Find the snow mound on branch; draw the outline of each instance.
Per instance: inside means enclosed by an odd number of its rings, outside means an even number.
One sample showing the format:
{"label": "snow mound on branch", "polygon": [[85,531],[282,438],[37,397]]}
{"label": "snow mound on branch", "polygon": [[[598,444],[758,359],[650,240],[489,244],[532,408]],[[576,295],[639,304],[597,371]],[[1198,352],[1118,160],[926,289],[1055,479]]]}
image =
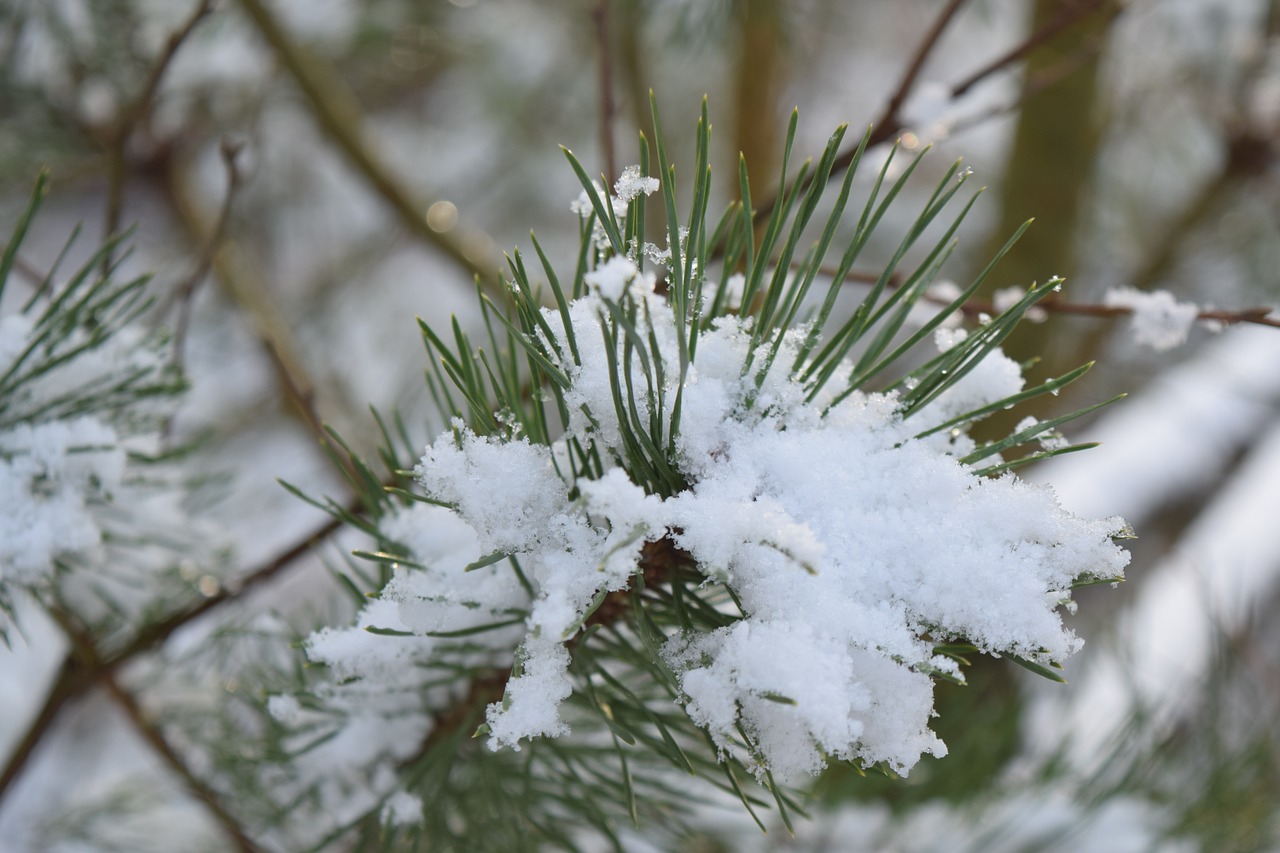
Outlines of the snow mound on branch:
{"label": "snow mound on branch", "polygon": [[1184,343],[1199,313],[1199,306],[1193,303],[1178,302],[1172,294],[1163,290],[1147,292],[1130,287],[1110,289],[1104,296],[1104,305],[1111,307],[1124,307],[1132,310],[1131,327],[1138,342],[1149,346],[1159,352],[1170,350]]}

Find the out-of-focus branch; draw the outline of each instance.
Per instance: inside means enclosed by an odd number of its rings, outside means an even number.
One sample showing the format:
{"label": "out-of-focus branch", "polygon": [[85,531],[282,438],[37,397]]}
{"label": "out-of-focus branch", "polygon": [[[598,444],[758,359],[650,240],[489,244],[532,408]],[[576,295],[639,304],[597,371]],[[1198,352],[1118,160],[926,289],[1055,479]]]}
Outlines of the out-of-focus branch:
{"label": "out-of-focus branch", "polygon": [[948,128],[950,134],[955,135],[974,128],[1021,109],[1027,101],[1063,81],[1095,60],[1104,43],[1102,39],[1092,39],[1078,51],[1049,68],[1030,73],[1017,96],[1007,103],[994,106],[972,115],[957,119]]}
{"label": "out-of-focus branch", "polygon": [[[289,408],[322,448],[332,444],[317,409],[315,387],[304,365],[289,325],[271,296],[267,285],[258,274],[256,265],[247,260],[238,245],[230,239],[223,239],[211,259],[213,270],[225,292],[249,320],[272,365],[280,389]],[[189,189],[184,172],[175,166],[168,171],[165,184],[180,220],[196,245],[210,245],[214,239],[215,225],[206,221],[199,209],[194,191]],[[354,478],[354,471],[338,454],[331,454],[345,477]]]}
{"label": "out-of-focus branch", "polygon": [[0,801],[28,763],[35,749],[52,728],[64,706],[85,694],[130,660],[161,645],[179,629],[225,604],[244,598],[253,590],[277,576],[341,528],[342,522],[334,517],[258,568],[224,586],[215,594],[146,627],[123,648],[102,658],[96,658],[93,666],[86,666],[78,654],[71,653],[66,656],[40,710],[33,719],[0,773]]}
{"label": "out-of-focus branch", "polygon": [[172,358],[174,366],[181,368],[184,362],[184,349],[191,319],[192,307],[197,290],[210,271],[218,248],[227,232],[234,196],[241,183],[241,177],[236,161],[243,145],[224,137],[220,145],[220,153],[226,174],[227,184],[224,200],[211,234],[191,273],[171,294],[177,311],[173,333],[173,349]]}
{"label": "out-of-focus branch", "polygon": [[109,673],[102,679],[107,691],[124,712],[127,718],[141,737],[175,774],[180,778],[190,794],[203,805],[234,847],[242,853],[257,853],[260,849],[252,840],[236,818],[224,806],[219,795],[198,777],[166,737],[157,724],[150,719],[132,694],[120,686],[114,675]]}
{"label": "out-of-focus branch", "polygon": [[[1202,309],[1197,313],[1197,320],[1214,321],[1227,325],[1242,324],[1253,324],[1280,328],[1280,316],[1270,316],[1279,313],[1270,307],[1260,306],[1240,310]],[[1036,304],[1036,308],[1051,313],[1107,318],[1131,315],[1134,311],[1131,307],[1069,302],[1057,299],[1048,298]],[[997,313],[991,300],[974,298],[965,302],[959,310],[968,316]],[[843,282],[855,284],[875,284],[879,279],[879,274],[853,270],[845,275]],[[922,298],[932,304],[945,306],[951,303],[951,299],[926,293]],[[903,277],[895,273],[887,282],[889,289],[901,286]],[[828,276],[835,276],[835,269],[825,268],[821,271]]]}
{"label": "out-of-focus branch", "polygon": [[599,127],[601,152],[607,181],[612,183],[618,176],[613,129],[616,106],[613,89],[613,57],[609,10],[611,0],[597,0],[591,13],[598,50],[598,81],[600,101]]}
{"label": "out-of-focus branch", "polygon": [[[868,147],[880,144],[889,140],[902,128],[901,108],[909,97],[928,58],[936,47],[943,33],[967,0],[948,0],[947,4],[917,46],[898,85],[890,96],[880,117],[872,126]],[[830,174],[830,180],[837,180],[851,165],[857,150],[856,146],[837,157]],[[767,219],[778,202],[779,196],[774,196],[761,204],[753,213],[753,220],[758,223]]]}
{"label": "out-of-focus branch", "polygon": [[[1262,306],[1239,310],[1202,309],[1197,313],[1196,320],[1217,322],[1227,325],[1242,324],[1253,324],[1280,328],[1280,316],[1272,317],[1273,309]],[[1135,310],[1126,306],[1112,306],[1093,303],[1074,303],[1046,298],[1035,307],[1050,313],[1107,318],[1131,315]],[[970,300],[960,309],[967,315],[989,314],[993,312],[993,304],[987,300]],[[938,304],[947,304],[945,299],[929,299]]]}
{"label": "out-of-focus branch", "polygon": [[92,636],[73,615],[57,607],[51,607],[49,612],[71,644],[71,655],[87,671],[101,673],[100,680],[145,741],[184,782],[189,792],[203,804],[237,850],[247,853],[257,853],[258,848],[231,814],[223,806],[218,795],[197,777],[156,725],[149,720],[133,695],[121,688],[116,680],[114,668],[104,665]]}
{"label": "out-of-focus branch", "polygon": [[1110,19],[1119,15],[1123,7],[1114,0],[1077,0],[1063,4],[1059,14],[1047,22],[1016,46],[951,87],[952,100],[961,97],[980,82],[1026,57],[1030,52],[1052,40],[1065,30],[1097,11],[1101,10]]}
{"label": "out-of-focus branch", "polygon": [[901,129],[901,109],[913,90],[927,60],[938,43],[944,31],[961,9],[966,0],[950,0],[918,45],[904,74],[888,101],[879,119],[874,123],[876,128],[872,133],[884,136],[884,141]]}
{"label": "out-of-focus branch", "polygon": [[240,4],[298,85],[322,131],[342,152],[374,192],[386,202],[409,233],[442,253],[470,276],[478,276],[484,286],[495,289],[502,270],[497,261],[490,256],[492,240],[480,232],[458,226],[446,233],[431,229],[424,213],[429,205],[410,197],[403,189],[403,181],[393,174],[368,143],[363,132],[363,117],[358,101],[338,75],[327,65],[291,39],[275,16],[261,0],[239,0]]}
{"label": "out-of-focus branch", "polygon": [[[142,89],[128,109],[124,111],[110,132],[107,171],[108,184],[103,233],[105,239],[115,236],[119,231],[123,208],[124,190],[128,160],[127,148],[133,133],[149,119],[159,87],[177,52],[199,23],[212,11],[213,0],[201,0],[181,28],[170,36],[162,52],[152,65]],[[103,258],[101,269],[104,273],[112,267],[114,253],[109,251]]]}
{"label": "out-of-focus branch", "polygon": [[84,679],[85,672],[75,656],[69,654],[64,660],[42,706],[13,750],[0,774],[0,803],[4,800],[5,794],[21,773],[37,747],[59,716],[63,707],[70,701],[83,693],[88,683]]}

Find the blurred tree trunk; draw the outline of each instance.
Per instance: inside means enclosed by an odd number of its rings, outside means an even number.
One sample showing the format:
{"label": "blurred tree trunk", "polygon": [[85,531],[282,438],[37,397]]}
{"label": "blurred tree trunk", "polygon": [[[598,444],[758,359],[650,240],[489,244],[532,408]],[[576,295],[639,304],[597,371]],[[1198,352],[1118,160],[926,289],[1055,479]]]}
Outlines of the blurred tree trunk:
{"label": "blurred tree trunk", "polygon": [[[1002,188],[1000,219],[989,250],[992,254],[1027,218],[1036,221],[998,266],[987,291],[1014,285],[1024,288],[1053,276],[1066,277],[1068,294],[1079,266],[1080,233],[1100,143],[1099,56],[1116,8],[1111,7],[1090,15],[1029,55],[1023,82],[1025,102],[1020,111]],[[1053,315],[1045,325],[1025,324],[1008,339],[1004,350],[1019,362],[1038,354],[1042,357],[1041,374],[1059,374],[1095,357],[1098,322]],[[1073,0],[1035,0],[1030,33],[1047,23]],[[1050,397],[1035,401],[1039,406],[1060,409],[1063,404]],[[1028,414],[1020,409],[1017,418]]]}
{"label": "blurred tree trunk", "polygon": [[739,151],[744,156],[752,179],[752,195],[763,198],[772,191],[769,182],[776,180],[781,139],[778,129],[786,127],[779,117],[779,100],[786,74],[784,48],[783,6],[774,0],[739,0],[737,14],[739,28],[739,49],[733,74],[734,96],[734,119],[732,161],[723,173],[736,184]]}

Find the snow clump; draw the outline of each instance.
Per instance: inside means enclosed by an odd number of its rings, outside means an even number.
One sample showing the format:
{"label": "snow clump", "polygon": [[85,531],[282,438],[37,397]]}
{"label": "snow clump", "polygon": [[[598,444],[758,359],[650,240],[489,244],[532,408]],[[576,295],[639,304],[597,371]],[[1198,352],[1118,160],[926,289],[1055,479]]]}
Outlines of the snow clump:
{"label": "snow clump", "polygon": [[1199,313],[1199,306],[1193,303],[1178,302],[1169,291],[1160,290],[1148,292],[1129,287],[1110,289],[1104,296],[1104,304],[1109,307],[1124,307],[1132,310],[1131,327],[1138,342],[1151,347],[1159,352],[1167,351],[1183,344]]}
{"label": "snow clump", "polygon": [[[432,731],[437,714],[459,699],[456,683],[438,677],[446,666],[487,662],[513,670],[503,700],[487,708],[489,746],[518,748],[525,739],[569,733],[560,707],[573,691],[568,646],[601,596],[630,586],[647,548],[664,543],[690,555],[711,588],[721,583],[741,605],[728,625],[709,632],[670,633],[661,648],[662,663],[677,675],[685,710],[718,746],[763,774],[818,773],[831,758],[886,764],[904,774],[925,754],[944,755],[947,748],[930,729],[934,674],[962,675],[953,660],[935,653],[935,644],[963,638],[987,653],[1014,655],[1044,664],[1062,661],[1082,645],[1060,616],[1078,577],[1120,577],[1129,556],[1112,541],[1125,530],[1121,519],[1087,520],[1064,511],[1051,490],[1013,477],[983,478],[958,460],[974,446],[962,429],[916,439],[927,428],[1020,391],[1024,381],[1016,364],[997,351],[921,412],[904,419],[896,394],[852,392],[837,402],[838,378],[816,392],[780,366],[794,362],[804,330],[786,332],[777,359],[752,351],[751,318],[719,316],[701,331],[694,362],[680,376],[677,323],[670,306],[632,259],[617,257],[588,274],[586,294],[566,306],[579,356],[574,359],[559,310],[543,311],[570,383],[564,394],[571,423],[553,446],[475,434],[460,423],[428,447],[415,473],[427,498],[444,506],[416,505],[394,516],[384,532],[408,553],[381,597],[367,605],[355,628],[322,630],[307,644],[310,658],[330,665],[336,681],[359,674],[358,692],[394,686],[379,714],[402,728],[380,730],[379,750],[400,760]],[[671,494],[647,493],[618,461],[627,458],[613,397],[624,360],[610,357],[600,325],[609,322],[607,302],[632,301],[640,333],[667,366],[660,395],[635,394],[640,421],[670,423],[677,389],[682,389],[680,426],[672,460],[685,487]],[[573,478],[567,443],[596,448],[605,470],[597,479]],[[452,647],[440,637],[485,624],[503,625]],[[940,330],[936,342],[943,351],[964,339],[964,331]],[[369,635],[367,627],[404,634],[394,639]]]}

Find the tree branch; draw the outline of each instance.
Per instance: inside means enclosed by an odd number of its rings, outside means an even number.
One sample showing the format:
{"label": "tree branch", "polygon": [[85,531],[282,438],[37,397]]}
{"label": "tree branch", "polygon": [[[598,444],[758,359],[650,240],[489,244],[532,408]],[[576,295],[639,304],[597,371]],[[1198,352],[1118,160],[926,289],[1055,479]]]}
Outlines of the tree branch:
{"label": "tree branch", "polygon": [[[401,763],[401,769],[407,769],[419,761],[438,745],[456,735],[461,727],[474,724],[487,706],[502,699],[511,676],[511,668],[490,670],[473,678],[464,697],[453,705],[435,714],[431,730],[416,753]],[[664,582],[679,565],[692,563],[692,557],[676,545],[670,535],[643,544],[637,570],[643,576],[645,587],[656,586]],[[601,604],[583,624],[583,630],[595,625],[608,625],[618,622],[631,612],[633,591],[628,587],[607,594]],[[581,632],[565,643],[571,652],[582,636]]]}
{"label": "tree branch", "polygon": [[183,782],[189,793],[204,806],[235,848],[243,853],[257,853],[260,848],[254,843],[240,823],[224,806],[218,793],[197,777],[190,767],[165,736],[157,724],[150,720],[134,696],[119,685],[113,674],[108,673],[103,680],[108,693],[121,708],[132,725],[143,739]]}
{"label": "tree branch", "polygon": [[950,0],[919,44],[901,80],[886,104],[881,116],[875,123],[877,130],[886,138],[901,129],[901,108],[910,95],[927,60],[939,41],[943,32],[967,0]]}
{"label": "tree branch", "polygon": [[[437,232],[428,225],[424,212],[430,206],[419,199],[412,199],[402,189],[403,181],[393,174],[368,145],[362,130],[363,119],[358,100],[333,70],[291,40],[275,16],[261,0],[239,0],[240,4],[298,85],[322,131],[342,152],[372,190],[386,202],[409,233],[442,253],[470,277],[479,277],[484,287],[495,288],[502,269],[490,255],[492,241],[481,232],[456,228],[448,233]],[[460,231],[460,237],[451,235]]]}
{"label": "tree branch", "polygon": [[[888,141],[902,128],[900,109],[909,96],[929,56],[935,48],[942,34],[967,0],[948,0],[947,4],[915,50],[898,85],[890,96],[879,119],[873,124],[867,148]],[[829,180],[836,180],[850,167],[857,150],[855,146],[837,157],[830,172]],[[757,224],[768,219],[781,196],[774,196],[761,204],[752,214],[753,222]],[[807,179],[806,186],[813,180]]]}
{"label": "tree branch", "polygon": [[1104,7],[1109,18],[1117,17],[1123,9],[1115,0],[1079,0],[1071,3],[1064,3],[1060,13],[1009,51],[993,60],[951,87],[951,99],[958,99],[980,82],[1024,58],[1032,51],[1053,39],[1066,29]]}
{"label": "tree branch", "polygon": [[[248,320],[270,361],[280,389],[291,411],[297,416],[313,439],[324,448],[332,445],[316,406],[316,390],[300,355],[290,325],[281,313],[266,284],[258,275],[256,265],[247,261],[234,241],[224,238],[211,259],[213,269],[224,291]],[[165,187],[182,223],[197,245],[212,245],[217,227],[204,221],[182,174],[177,168],[172,167],[166,172]],[[355,473],[350,464],[334,453],[333,458],[343,476],[354,481]]]}
{"label": "tree branch", "polygon": [[148,626],[123,648],[88,666],[73,652],[66,656],[40,710],[34,718],[0,773],[0,803],[9,788],[22,772],[38,745],[52,728],[64,706],[83,695],[130,660],[159,646],[180,628],[230,602],[243,598],[250,592],[275,577],[342,527],[341,519],[331,518],[292,546],[243,577],[223,586],[217,593]]}
{"label": "tree branch", "polygon": [[[1271,317],[1275,310],[1264,305],[1240,310],[1202,309],[1197,315],[1197,320],[1214,321],[1230,325],[1245,323],[1280,328],[1280,317]],[[1034,306],[1049,313],[1054,313],[1105,318],[1127,316],[1134,313],[1134,309],[1126,306],[1111,306],[1093,303],[1077,303],[1051,298],[1046,298]],[[994,304],[989,300],[975,298],[965,302],[959,310],[967,316],[995,313]],[[879,279],[879,275],[855,270],[845,274],[844,282],[856,284],[875,284]],[[952,300],[925,293],[922,298],[929,303],[943,306],[950,305]],[[896,273],[886,282],[889,288],[900,287],[903,277]],[[828,276],[834,276],[836,271],[831,268],[823,268],[822,273]],[[793,264],[792,269],[799,269],[799,264]]]}
{"label": "tree branch", "polygon": [[219,150],[226,174],[227,184],[223,203],[209,238],[192,271],[180,286],[175,289],[172,297],[178,309],[173,334],[173,365],[181,370],[184,362],[184,348],[190,323],[193,302],[197,290],[210,271],[218,248],[226,235],[230,219],[234,196],[241,183],[241,176],[236,162],[243,145],[224,137],[220,144]]}

